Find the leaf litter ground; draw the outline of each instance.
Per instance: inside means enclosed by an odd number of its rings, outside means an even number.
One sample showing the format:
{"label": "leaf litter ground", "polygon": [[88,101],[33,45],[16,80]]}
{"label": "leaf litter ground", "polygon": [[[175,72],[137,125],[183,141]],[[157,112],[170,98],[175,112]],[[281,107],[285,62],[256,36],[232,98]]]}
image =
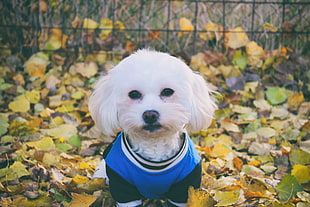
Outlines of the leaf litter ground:
{"label": "leaf litter ground", "polygon": [[[202,158],[203,171],[202,188],[197,190],[189,189],[188,205],[193,207],[210,206],[309,206],[310,174],[310,167],[309,76],[309,57],[293,54],[287,47],[272,51],[265,51],[254,42],[250,42],[241,28],[236,28],[240,33],[227,34],[227,54],[215,54],[210,51],[196,54],[189,58],[191,68],[201,73],[216,92],[214,96],[220,108],[216,111],[214,121],[208,130],[191,135]],[[113,139],[101,135],[94,125],[87,108],[87,99],[99,74],[103,74],[114,64],[120,61],[120,57],[107,52],[83,56],[76,60],[57,52],[51,53],[36,53],[27,60],[18,55],[11,55],[4,51],[1,55],[0,76],[0,105],[0,194],[1,206],[113,206],[114,202],[103,179],[92,179],[92,175],[101,158],[103,150]],[[162,201],[145,201],[145,206],[163,206]],[[184,18],[181,23],[188,29],[178,35],[187,35],[191,28]],[[57,44],[50,41],[49,45]],[[95,27],[95,23],[88,20]]]}

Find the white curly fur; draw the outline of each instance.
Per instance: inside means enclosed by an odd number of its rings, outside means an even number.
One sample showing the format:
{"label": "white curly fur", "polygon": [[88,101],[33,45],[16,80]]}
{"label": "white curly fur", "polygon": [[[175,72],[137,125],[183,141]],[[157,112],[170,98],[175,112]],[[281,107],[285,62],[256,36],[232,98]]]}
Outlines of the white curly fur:
{"label": "white curly fur", "polygon": [[[171,157],[179,150],[181,142],[180,135],[183,131],[194,132],[207,128],[210,124],[216,106],[210,97],[210,91],[204,79],[199,75],[193,72],[184,62],[177,58],[164,53],[144,49],[136,52],[123,60],[98,81],[92,94],[89,101],[89,107],[91,115],[99,129],[106,135],[115,135],[115,132],[122,130],[128,137],[133,148],[137,153],[146,158],[155,161],[160,161]],[[146,124],[141,115],[148,110],[156,110],[159,114],[159,121],[161,128],[151,132],[142,128]],[[129,92],[134,90],[139,91],[142,95],[140,99],[132,99],[128,96]],[[173,89],[174,93],[170,97],[161,96],[161,91],[165,88]]]}

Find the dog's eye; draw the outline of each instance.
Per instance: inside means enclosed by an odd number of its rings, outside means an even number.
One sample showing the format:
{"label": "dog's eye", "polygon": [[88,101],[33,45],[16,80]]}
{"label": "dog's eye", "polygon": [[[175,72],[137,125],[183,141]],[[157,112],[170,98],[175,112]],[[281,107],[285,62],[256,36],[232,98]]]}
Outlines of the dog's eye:
{"label": "dog's eye", "polygon": [[135,90],[131,91],[128,93],[128,95],[129,97],[134,100],[140,99],[142,95],[139,91]]}
{"label": "dog's eye", "polygon": [[168,97],[174,94],[174,90],[170,88],[166,88],[161,91],[160,96]]}

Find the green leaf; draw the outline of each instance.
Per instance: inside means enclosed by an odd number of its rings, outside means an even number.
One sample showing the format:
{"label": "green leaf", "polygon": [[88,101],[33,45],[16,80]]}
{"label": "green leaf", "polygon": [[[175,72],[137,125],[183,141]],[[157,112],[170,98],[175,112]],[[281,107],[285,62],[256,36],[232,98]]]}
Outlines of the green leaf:
{"label": "green leaf", "polygon": [[310,153],[297,149],[293,148],[290,153],[289,156],[290,161],[292,165],[300,164],[301,165],[309,165],[310,163]]}
{"label": "green leaf", "polygon": [[288,174],[284,176],[284,177],[281,181],[276,188],[277,193],[278,191],[279,200],[282,201],[288,201],[292,199],[292,198],[296,196],[297,192],[303,191],[303,189],[302,187],[297,180],[293,175]]}
{"label": "green leaf", "polygon": [[81,144],[82,142],[79,136],[73,135],[75,136],[73,136],[68,139],[68,143],[77,147],[81,147]]}
{"label": "green leaf", "polygon": [[236,50],[234,54],[234,56],[232,62],[233,64],[237,66],[241,69],[243,70],[246,67],[247,63],[247,54],[242,52],[241,50]]}
{"label": "green leaf", "polygon": [[276,87],[267,87],[266,95],[268,100],[270,101],[272,105],[277,105],[282,103],[286,101],[288,97],[284,88]]}
{"label": "green leaf", "polygon": [[0,135],[1,135],[5,134],[8,130],[9,124],[7,122],[6,118],[4,116],[0,116]]}

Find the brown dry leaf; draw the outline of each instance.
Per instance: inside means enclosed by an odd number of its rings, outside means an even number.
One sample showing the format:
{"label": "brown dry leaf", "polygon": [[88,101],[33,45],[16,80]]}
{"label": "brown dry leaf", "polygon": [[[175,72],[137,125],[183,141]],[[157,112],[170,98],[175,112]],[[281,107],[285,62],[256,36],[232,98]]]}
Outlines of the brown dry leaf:
{"label": "brown dry leaf", "polygon": [[289,106],[289,109],[292,110],[297,110],[300,104],[304,102],[305,101],[304,96],[302,92],[298,92],[300,93],[297,93],[289,97],[287,102]]}
{"label": "brown dry leaf", "polygon": [[74,20],[73,20],[71,24],[73,28],[81,27],[79,26],[82,25],[82,21],[77,15]]}
{"label": "brown dry leaf", "polygon": [[249,41],[247,34],[244,31],[241,27],[237,27],[229,32],[228,39],[228,44],[227,42],[229,48],[235,49],[246,46]]}
{"label": "brown dry leaf", "polygon": [[206,191],[198,189],[193,189],[195,188],[191,187],[189,189],[189,195],[187,205],[189,207],[212,207],[216,203],[210,194],[209,195]]}
{"label": "brown dry leaf", "polygon": [[72,193],[73,198],[69,206],[70,207],[88,207],[92,205],[96,200],[97,198],[96,196],[88,195],[83,195],[75,193]]}
{"label": "brown dry leaf", "polygon": [[251,66],[259,67],[259,68],[263,65],[263,61],[265,58],[265,52],[262,47],[258,46],[256,42],[252,41],[247,44],[246,45],[246,51],[248,60],[248,64]]}
{"label": "brown dry leaf", "polygon": [[234,167],[238,170],[240,171],[241,170],[243,166],[243,162],[240,158],[236,157],[233,159],[233,161]]}
{"label": "brown dry leaf", "polygon": [[75,64],[75,68],[74,68],[76,72],[87,78],[89,78],[95,75],[98,71],[98,67],[96,63],[95,62],[91,62],[85,63],[87,62],[81,62],[83,63],[79,63]]}
{"label": "brown dry leaf", "polygon": [[149,40],[151,40],[158,39],[160,36],[160,32],[157,30],[153,30],[149,32],[148,31],[148,36]]}

